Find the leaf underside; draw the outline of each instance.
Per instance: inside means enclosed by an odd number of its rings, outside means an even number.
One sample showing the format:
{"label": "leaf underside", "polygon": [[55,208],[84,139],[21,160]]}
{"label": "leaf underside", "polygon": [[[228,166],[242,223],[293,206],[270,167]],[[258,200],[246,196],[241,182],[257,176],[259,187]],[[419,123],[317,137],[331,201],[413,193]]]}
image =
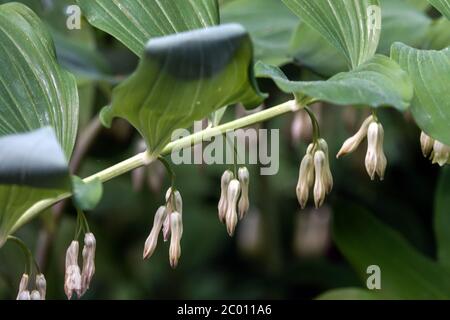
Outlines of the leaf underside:
{"label": "leaf underside", "polygon": [[295,81],[290,81],[282,72],[279,68],[271,66],[258,62],[255,68],[257,77],[271,78],[281,90],[287,93],[295,93],[299,95],[340,105],[364,105],[373,107],[388,106],[393,106],[400,110],[405,110],[408,106],[413,94],[412,86],[406,73],[393,61],[387,57],[379,55],[376,56],[352,71],[339,73],[326,81],[311,81],[307,82]]}
{"label": "leaf underside", "polygon": [[412,113],[419,127],[426,133],[436,139],[450,146],[450,88],[449,84],[450,74],[450,48],[439,51],[429,50],[421,50],[415,49],[400,43],[397,43],[392,46],[391,55],[409,75],[413,83],[415,93],[411,107]]}
{"label": "leaf underside", "polygon": [[112,105],[102,110],[101,119],[108,127],[114,117],[121,117],[129,121],[143,136],[152,154],[157,155],[169,141],[174,129],[189,127],[195,121],[205,118],[212,112],[222,107],[233,103],[240,102],[249,107],[255,107],[261,103],[263,97],[258,90],[253,75],[252,45],[249,36],[241,26],[236,24],[229,24],[152,39],[148,43],[143,57],[135,73],[115,89],[113,94]]}

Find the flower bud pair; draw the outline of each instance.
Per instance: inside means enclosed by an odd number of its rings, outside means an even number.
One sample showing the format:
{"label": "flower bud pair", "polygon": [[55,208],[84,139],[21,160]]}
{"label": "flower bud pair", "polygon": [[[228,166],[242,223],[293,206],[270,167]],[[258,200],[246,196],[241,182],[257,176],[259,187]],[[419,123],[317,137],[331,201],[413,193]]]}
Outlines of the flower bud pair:
{"label": "flower bud pair", "polygon": [[366,170],[372,180],[374,180],[376,173],[382,181],[383,180],[387,164],[387,160],[383,150],[384,134],[383,126],[372,116],[368,116],[356,134],[346,140],[336,156],[338,158],[349,153],[354,152],[367,135],[368,146],[365,161]]}
{"label": "flower bud pair", "polygon": [[79,242],[74,240],[70,245],[66,252],[65,273],[64,290],[67,297],[70,301],[74,292],[77,294],[78,298],[84,295],[87,290],[89,289],[90,283],[95,272],[95,260],[96,240],[93,233],[86,233],[84,239],[84,246],[82,252],[83,260],[82,273],[78,264],[79,246]]}
{"label": "flower bud pair", "polygon": [[420,139],[423,156],[427,157],[431,152],[431,159],[433,164],[437,163],[438,165],[442,166],[450,162],[450,146],[444,144],[434,139],[422,132]]}
{"label": "flower bud pair", "polygon": [[219,218],[221,222],[226,224],[228,235],[233,236],[238,220],[242,219],[248,211],[250,206],[249,197],[249,182],[250,178],[248,169],[245,167],[238,168],[238,175],[237,179],[234,179],[234,174],[229,170],[225,171],[221,180],[221,194],[218,206]]}
{"label": "flower bud pair", "polygon": [[328,145],[324,139],[319,139],[317,143],[313,143],[308,146],[307,152],[301,162],[298,181],[296,189],[297,198],[303,210],[305,207],[309,198],[309,190],[313,187],[313,194],[315,205],[317,208],[322,205],[327,194],[332,191],[333,184],[333,180],[329,164],[328,149]]}

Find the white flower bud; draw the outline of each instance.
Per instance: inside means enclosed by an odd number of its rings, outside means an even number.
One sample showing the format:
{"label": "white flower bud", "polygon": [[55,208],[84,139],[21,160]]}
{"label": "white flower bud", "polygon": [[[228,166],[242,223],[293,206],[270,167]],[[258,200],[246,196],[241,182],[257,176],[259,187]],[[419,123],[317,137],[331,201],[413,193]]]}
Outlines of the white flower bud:
{"label": "white flower bud", "polygon": [[227,231],[230,236],[233,236],[234,232],[238,219],[236,209],[237,203],[240,193],[240,184],[238,180],[234,179],[229,183],[227,194],[227,202],[228,200],[227,206],[226,221]]}
{"label": "white flower bud", "polygon": [[70,300],[75,290],[79,298],[81,295],[81,276],[80,269],[78,263],[79,244],[78,241],[73,241],[67,250],[66,255],[65,276],[64,289],[67,297]]}
{"label": "white flower bud", "polygon": [[36,288],[40,294],[41,300],[45,300],[46,298],[46,280],[43,274],[38,274],[36,277]]}
{"label": "white flower bud", "polygon": [[[310,180],[309,180],[311,175],[314,175],[314,172],[313,158],[311,154],[307,153],[302,160],[299,171],[299,176],[296,191],[298,201],[302,209],[304,209],[309,198]],[[314,180],[314,176],[313,176],[312,180]]]}
{"label": "white flower bud", "polygon": [[383,149],[384,135],[384,131],[383,127],[380,122],[379,124],[378,122],[378,130],[377,151],[377,166],[376,171],[380,179],[380,180],[384,180],[384,176],[387,164],[387,160]]}
{"label": "white flower bud", "polygon": [[233,172],[229,170],[226,170],[223,174],[221,178],[221,192],[220,199],[218,205],[218,212],[219,220],[223,223],[225,223],[225,218],[227,210],[227,194],[228,186],[230,182],[234,177]]}
{"label": "white flower bud", "polygon": [[17,300],[31,300],[31,296],[29,291],[27,290],[22,291],[19,295],[18,294]]}
{"label": "white flower bud", "polygon": [[171,239],[170,243],[169,254],[170,264],[172,268],[176,268],[178,264],[178,261],[181,255],[181,244],[180,244],[182,236],[183,231],[182,220],[182,215],[176,211],[170,214],[170,219],[171,227]]}
{"label": "white flower bud", "polygon": [[162,230],[163,234],[163,238],[164,242],[167,242],[169,240],[170,232],[170,212],[167,211],[166,217],[163,223]]}
{"label": "white flower bud", "polygon": [[30,300],[42,300],[39,291],[35,290],[34,289],[31,293],[30,298]]}
{"label": "white flower bud", "polygon": [[23,293],[23,292],[28,291],[28,297],[30,293],[29,294],[28,287],[29,278],[28,274],[24,273],[22,276],[19,286],[18,294],[16,299],[19,300],[30,300],[28,299],[20,299],[20,298]]}
{"label": "white flower bud", "polygon": [[249,201],[249,178],[250,180],[248,168],[244,167],[240,167],[238,171],[238,177],[241,187],[241,196],[238,204],[239,214],[239,219],[241,220],[245,215],[248,212],[250,204]]}
{"label": "white flower bud", "polygon": [[434,143],[435,142],[434,139],[429,136],[422,131],[420,137],[421,149],[424,156],[424,157],[428,157],[428,155],[432,152]]}
{"label": "white flower bud", "polygon": [[367,134],[369,125],[373,122],[373,116],[369,116],[369,117],[365,119],[365,120],[356,134],[346,140],[343,144],[336,157],[338,158],[349,153],[351,153],[355,151]]}
{"label": "white flower bud", "polygon": [[86,233],[84,240],[84,247],[82,252],[83,260],[83,266],[81,276],[81,295],[84,295],[89,288],[92,278],[95,273],[95,259],[96,241],[95,236],[91,233]]}
{"label": "white flower bud", "polygon": [[367,136],[368,142],[368,146],[365,160],[365,164],[367,172],[372,180],[374,180],[377,168],[378,152],[378,132],[379,128],[377,122],[373,122],[369,125]]}
{"label": "white flower bud", "polygon": [[324,182],[325,161],[325,156],[324,151],[320,150],[315,152],[314,157],[315,180],[314,187],[314,199],[316,208],[320,207],[323,203],[326,195],[326,188]]}
{"label": "white flower bud", "polygon": [[325,156],[325,162],[323,176],[324,174],[324,183],[326,190],[327,194],[330,193],[333,187],[333,179],[329,163],[329,157],[328,146],[325,140],[323,139],[319,139],[318,141],[320,149],[324,152]]}
{"label": "white flower bud", "polygon": [[160,206],[155,214],[154,219],[153,225],[150,233],[145,242],[143,254],[143,259],[150,258],[153,253],[157,245],[158,237],[162,227],[166,220],[168,215],[167,208],[164,206]]}
{"label": "white flower bud", "polygon": [[432,163],[434,164],[436,163],[440,165],[438,166],[442,166],[446,164],[450,159],[450,146],[448,146],[438,141],[435,141],[433,146]]}

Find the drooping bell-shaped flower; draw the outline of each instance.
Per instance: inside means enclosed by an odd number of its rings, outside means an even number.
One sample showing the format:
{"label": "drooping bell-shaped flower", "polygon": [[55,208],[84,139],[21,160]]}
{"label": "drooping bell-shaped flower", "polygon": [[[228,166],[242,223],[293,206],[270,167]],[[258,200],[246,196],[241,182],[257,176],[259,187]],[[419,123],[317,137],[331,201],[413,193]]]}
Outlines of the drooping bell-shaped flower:
{"label": "drooping bell-shaped flower", "polygon": [[40,294],[41,300],[45,300],[46,298],[46,289],[47,285],[46,284],[46,280],[43,274],[38,274],[36,277],[36,282],[35,280],[36,286],[36,288]]}
{"label": "drooping bell-shaped flower", "polygon": [[320,207],[323,204],[327,191],[325,183],[326,179],[325,176],[325,164],[326,166],[325,153],[321,150],[319,150],[314,153],[314,169],[315,173],[314,194],[314,200],[316,208]]}
{"label": "drooping bell-shaped flower", "polygon": [[169,240],[171,224],[170,220],[171,218],[171,213],[176,211],[182,215],[182,198],[180,192],[176,189],[173,193],[171,187],[167,190],[166,194],[167,212],[166,218],[163,224],[163,235],[164,241],[168,241]]}
{"label": "drooping bell-shaped flower", "polygon": [[314,178],[310,178],[311,174],[314,175],[314,169],[313,158],[311,154],[307,153],[302,160],[300,165],[298,182],[296,189],[296,193],[298,201],[302,209],[304,209],[306,205],[309,198],[309,190],[311,187],[311,183],[314,183]]}
{"label": "drooping bell-shaped flower", "polygon": [[356,134],[346,140],[343,144],[336,157],[338,158],[349,153],[351,153],[355,151],[366,136],[368,131],[369,125],[374,121],[374,117],[372,116],[367,117]]}
{"label": "drooping bell-shaped flower", "polygon": [[[30,292],[28,291],[29,275],[25,273],[24,273],[21,278],[20,285],[19,283],[19,288],[16,300],[31,300],[29,299],[30,295]],[[28,299],[22,299],[25,298],[28,297]]]}
{"label": "drooping bell-shaped flower", "polygon": [[30,295],[30,300],[42,300],[39,291],[35,290],[33,290]]}
{"label": "drooping bell-shaped flower", "polygon": [[79,298],[81,295],[81,275],[80,268],[78,264],[79,245],[78,241],[72,241],[72,242],[66,252],[65,273],[64,290],[66,295],[69,300],[72,298],[73,292],[76,292]]}
{"label": "drooping bell-shaped flower", "polygon": [[375,178],[375,174],[379,174],[380,180],[383,180],[387,162],[383,149],[384,132],[383,128],[381,124],[374,121],[369,126],[367,135],[368,145],[365,161],[366,170],[372,180],[376,179]]}
{"label": "drooping bell-shaped flower", "polygon": [[168,215],[168,209],[164,206],[160,206],[155,214],[154,219],[153,225],[150,233],[148,237],[145,242],[143,254],[143,259],[147,259],[152,256],[156,248],[159,234],[162,228],[163,224],[166,220]]}
{"label": "drooping bell-shaped flower", "polygon": [[92,278],[95,273],[95,259],[96,241],[95,236],[91,233],[86,233],[84,239],[84,246],[82,251],[83,263],[82,271],[81,276],[81,295],[84,295],[89,288]]}
{"label": "drooping bell-shaped flower", "polygon": [[324,174],[324,183],[327,195],[329,193],[330,193],[333,187],[333,179],[332,174],[330,169],[328,145],[325,140],[321,138],[322,139],[318,139],[319,149],[323,151],[325,155],[325,162],[323,176]]}
{"label": "drooping bell-shaped flower", "polygon": [[227,198],[228,202],[227,204],[226,223],[227,231],[230,236],[233,236],[238,219],[237,210],[237,203],[239,198],[240,192],[240,182],[235,179],[230,181],[227,192]]}
{"label": "drooping bell-shaped flower", "polygon": [[432,163],[435,164],[436,162],[439,166],[443,166],[450,161],[450,146],[448,146],[438,141],[435,141],[433,145],[432,159]]}
{"label": "drooping bell-shaped flower", "polygon": [[227,170],[222,174],[221,181],[221,193],[218,205],[218,212],[219,220],[223,223],[225,223],[225,219],[227,210],[227,194],[228,186],[230,182],[234,177],[233,172],[229,170]]}
{"label": "drooping bell-shaped flower", "polygon": [[422,154],[423,152],[424,157],[428,157],[432,151],[435,140],[422,131],[421,134],[420,139]]}
{"label": "drooping bell-shaped flower", "polygon": [[241,189],[241,194],[238,205],[239,217],[240,221],[242,219],[248,211],[250,206],[249,197],[249,179],[250,181],[249,173],[248,169],[245,167],[241,167],[238,171],[238,178],[240,183]]}
{"label": "drooping bell-shaped flower", "polygon": [[182,219],[182,215],[177,211],[171,213],[170,221],[171,227],[171,235],[169,252],[169,256],[170,264],[172,268],[176,268],[178,264],[179,259],[181,255],[181,241],[183,230]]}

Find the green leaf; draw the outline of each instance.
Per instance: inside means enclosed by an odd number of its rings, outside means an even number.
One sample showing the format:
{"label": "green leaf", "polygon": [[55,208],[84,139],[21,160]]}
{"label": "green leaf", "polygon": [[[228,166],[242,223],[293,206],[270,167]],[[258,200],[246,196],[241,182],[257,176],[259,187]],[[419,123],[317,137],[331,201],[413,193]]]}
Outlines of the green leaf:
{"label": "green leaf", "polygon": [[339,1],[319,0],[314,1],[306,0],[282,0],[285,4],[305,22],[315,29],[333,45],[343,53],[347,59],[350,66],[355,68],[373,57],[377,48],[380,35],[381,25],[380,7],[378,0],[343,0]]}
{"label": "green leaf", "polygon": [[[64,153],[65,159],[70,159],[76,136],[78,123],[78,98],[75,78],[67,72],[60,68],[57,62],[53,42],[47,29],[34,12],[24,5],[16,3],[0,4],[0,56],[2,61],[0,65],[0,136],[29,132],[44,127],[51,126]],[[0,246],[13,229],[21,226],[16,224],[26,210],[39,200],[58,195],[62,190],[51,190],[15,185],[0,185]],[[61,158],[56,152],[48,164],[49,168],[58,163]],[[50,175],[44,183],[53,184],[52,171],[47,171]],[[42,165],[48,160],[45,155],[41,155]],[[28,184],[35,184],[36,180],[26,178]],[[17,170],[25,170],[30,173],[31,167],[26,167]]]}
{"label": "green leaf", "polygon": [[406,299],[450,299],[450,273],[447,273],[443,267],[416,251],[399,233],[384,225],[370,214],[359,207],[340,204],[336,208],[333,227],[334,239],[339,249],[351,264],[355,270],[365,282],[368,276],[366,272],[368,266],[373,265],[379,266],[381,271],[381,289],[377,291],[383,298]]}
{"label": "green leaf", "polygon": [[421,46],[422,49],[441,50],[446,48],[450,46],[450,20],[444,17],[441,17],[433,22],[428,29],[427,34]]}
{"label": "green leaf", "polygon": [[450,167],[442,168],[442,171],[435,196],[435,204],[434,227],[436,236],[438,261],[450,271],[450,195]]}
{"label": "green leaf", "polygon": [[448,86],[448,82],[450,78],[450,48],[439,51],[427,50],[420,50],[412,48],[400,43],[397,43],[392,46],[391,55],[409,75],[413,82],[415,94],[411,107],[412,113],[419,127],[430,136],[450,146],[450,91]]}
{"label": "green leaf", "polygon": [[102,182],[98,179],[96,179],[88,183],[86,183],[80,178],[76,176],[72,176],[73,194],[73,199],[74,203],[78,209],[85,210],[93,210],[101,200],[103,192],[103,186]]}
{"label": "green leaf", "polygon": [[8,184],[25,185],[40,188],[68,189],[68,172],[67,161],[63,152],[55,136],[53,128],[49,127],[45,127],[28,133],[14,134],[0,137],[0,184]]}
{"label": "green leaf", "polygon": [[449,19],[450,19],[450,0],[428,0],[429,3],[438,10],[445,16]]}
{"label": "green leaf", "polygon": [[319,295],[316,299],[319,300],[370,300],[379,299],[379,295],[377,295],[377,290],[370,291],[366,289],[356,288],[344,288],[340,289],[336,289],[330,290]]}
{"label": "green leaf", "polygon": [[426,35],[428,29],[432,21],[423,10],[420,10],[409,1],[401,0],[380,0],[382,11],[382,27],[379,45],[377,52],[384,54],[389,55],[391,46],[395,42],[402,42],[411,46],[419,46],[423,41]]}
{"label": "green leaf", "polygon": [[77,0],[85,16],[92,25],[112,35],[139,56],[143,55],[145,45],[150,38],[206,27],[215,25],[219,23],[219,14],[217,0],[187,0],[183,1],[177,0],[138,0],[134,1],[88,0]]}
{"label": "green leaf", "polygon": [[413,94],[413,90],[409,79],[406,73],[393,61],[386,56],[377,55],[370,60],[352,71],[340,73],[325,81],[311,81],[307,82],[295,81],[291,81],[284,75],[280,69],[258,62],[255,68],[257,76],[273,79],[279,88],[287,93],[294,93],[308,97],[340,105],[368,105],[373,107],[388,106],[393,106],[400,110],[405,110],[408,106]]}
{"label": "green leaf", "polygon": [[292,59],[289,55],[289,47],[292,35],[298,24],[298,18],[282,3],[278,0],[235,0],[224,5],[220,10],[222,23],[238,23],[244,26],[251,36],[255,50],[255,58],[271,64],[281,65],[291,61]]}
{"label": "green leaf", "polygon": [[252,71],[252,46],[249,36],[241,26],[236,24],[229,24],[220,26],[186,32],[150,40],[146,47],[145,54],[134,74],[115,89],[113,93],[112,105],[102,110],[101,117],[104,124],[108,127],[114,117],[120,117],[129,121],[143,136],[152,154],[157,155],[169,140],[174,129],[189,127],[194,121],[205,118],[212,112],[224,106],[238,102],[250,107],[258,106],[263,98],[257,88]]}
{"label": "green leaf", "polygon": [[325,38],[321,36],[319,32],[302,22],[297,28],[291,41],[290,50],[295,62],[312,70],[320,75],[328,77],[340,72],[347,71],[348,69],[348,64],[344,55],[337,49],[328,42]]}

